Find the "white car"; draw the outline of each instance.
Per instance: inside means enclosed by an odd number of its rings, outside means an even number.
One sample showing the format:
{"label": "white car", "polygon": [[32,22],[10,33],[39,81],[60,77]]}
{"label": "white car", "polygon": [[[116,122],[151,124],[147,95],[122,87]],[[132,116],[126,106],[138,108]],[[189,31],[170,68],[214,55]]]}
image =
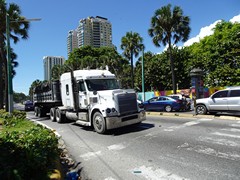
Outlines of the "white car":
{"label": "white car", "polygon": [[222,90],[218,91],[213,94],[208,98],[197,99],[196,102],[196,114],[205,114],[209,113],[210,114],[214,114],[218,112],[228,112],[233,113],[240,112],[240,87],[231,87],[233,88],[229,88]]}

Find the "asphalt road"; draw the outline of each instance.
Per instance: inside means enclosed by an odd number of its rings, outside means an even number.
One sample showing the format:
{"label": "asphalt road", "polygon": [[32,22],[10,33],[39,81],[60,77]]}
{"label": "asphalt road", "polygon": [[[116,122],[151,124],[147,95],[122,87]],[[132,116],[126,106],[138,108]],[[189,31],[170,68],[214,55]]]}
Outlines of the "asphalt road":
{"label": "asphalt road", "polygon": [[48,118],[35,118],[32,112],[28,112],[28,117],[44,124],[56,130],[61,136],[67,146],[70,153],[77,162],[79,162],[85,179],[100,180],[150,179],[153,180],[165,179],[170,180],[191,179],[202,180],[212,179],[225,180],[227,179],[238,180],[240,176],[240,120],[228,120],[205,117],[185,117],[147,116],[147,120],[143,122],[140,126],[131,126],[109,131],[106,135],[102,135],[95,133],[91,127],[83,127],[72,123],[59,124],[55,122],[51,122]]}

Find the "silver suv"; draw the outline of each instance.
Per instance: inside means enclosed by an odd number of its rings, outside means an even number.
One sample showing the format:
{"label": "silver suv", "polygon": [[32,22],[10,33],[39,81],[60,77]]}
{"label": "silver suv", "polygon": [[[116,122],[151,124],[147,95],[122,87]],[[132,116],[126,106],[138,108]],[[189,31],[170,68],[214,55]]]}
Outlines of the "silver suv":
{"label": "silver suv", "polygon": [[197,99],[196,102],[196,114],[206,114],[209,112],[210,114],[214,114],[218,112],[228,112],[232,113],[236,112],[240,112],[240,87],[232,87],[222,90],[218,91],[213,94],[208,98]]}

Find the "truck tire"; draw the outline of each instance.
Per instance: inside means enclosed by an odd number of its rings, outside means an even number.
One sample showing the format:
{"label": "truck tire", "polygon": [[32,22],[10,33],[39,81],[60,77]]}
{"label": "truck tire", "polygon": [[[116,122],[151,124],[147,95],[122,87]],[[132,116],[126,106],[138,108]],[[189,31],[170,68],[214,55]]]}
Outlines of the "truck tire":
{"label": "truck tire", "polygon": [[64,123],[66,119],[65,113],[64,115],[63,113],[60,109],[56,109],[55,113],[56,111],[55,118],[56,116],[56,121],[59,123]]}
{"label": "truck tire", "polygon": [[38,112],[38,107],[34,107],[34,114],[37,118],[38,116],[38,114],[39,110]]}
{"label": "truck tire", "polygon": [[56,109],[55,108],[51,108],[50,111],[50,118],[54,123],[56,120]]}
{"label": "truck tire", "polygon": [[93,126],[95,131],[100,134],[104,134],[106,130],[106,125],[105,120],[101,113],[99,112],[95,112],[93,116]]}
{"label": "truck tire", "polygon": [[205,105],[201,104],[200,104],[196,106],[196,114],[204,115],[207,114],[207,109]]}
{"label": "truck tire", "polygon": [[38,116],[39,118],[40,116],[40,118],[45,116],[46,114],[43,108],[38,107],[38,114],[37,112]]}

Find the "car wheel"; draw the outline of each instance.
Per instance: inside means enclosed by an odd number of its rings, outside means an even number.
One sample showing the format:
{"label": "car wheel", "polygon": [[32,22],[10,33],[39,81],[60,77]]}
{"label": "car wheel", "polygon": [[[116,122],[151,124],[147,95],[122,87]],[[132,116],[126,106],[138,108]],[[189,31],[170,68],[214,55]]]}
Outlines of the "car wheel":
{"label": "car wheel", "polygon": [[95,114],[93,116],[93,125],[94,129],[97,133],[101,134],[105,133],[106,129],[106,125],[105,120],[101,113],[99,112],[95,112]]}
{"label": "car wheel", "polygon": [[170,105],[166,105],[164,109],[165,109],[166,112],[171,112],[172,111],[172,107]]}
{"label": "car wheel", "polygon": [[201,105],[197,105],[196,108],[196,114],[198,114],[203,115],[207,113],[207,109],[205,105],[199,104]]}

